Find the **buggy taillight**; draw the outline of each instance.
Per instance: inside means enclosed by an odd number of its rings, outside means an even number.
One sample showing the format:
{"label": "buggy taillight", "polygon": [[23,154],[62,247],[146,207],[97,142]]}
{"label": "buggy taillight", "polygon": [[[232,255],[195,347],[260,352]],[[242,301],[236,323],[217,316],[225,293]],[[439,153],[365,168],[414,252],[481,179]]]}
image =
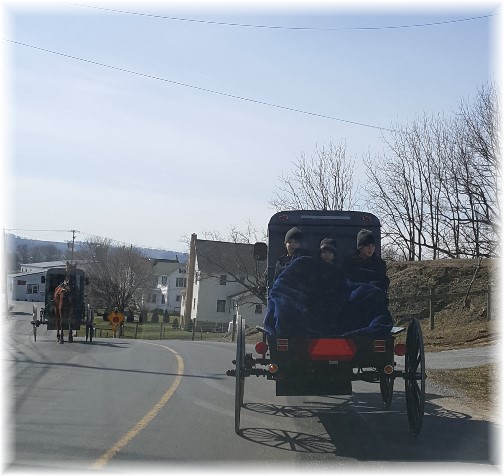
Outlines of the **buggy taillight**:
{"label": "buggy taillight", "polygon": [[402,356],[404,356],[406,353],[406,345],[403,343],[399,343],[394,346],[394,351],[395,355]]}
{"label": "buggy taillight", "polygon": [[356,352],[356,346],[352,339],[334,338],[336,339],[328,338],[317,338],[311,339],[308,350],[311,360],[327,360],[348,361],[352,360]]}
{"label": "buggy taillight", "polygon": [[264,355],[268,350],[268,346],[266,342],[260,341],[256,343],[255,347],[255,351],[259,354]]}

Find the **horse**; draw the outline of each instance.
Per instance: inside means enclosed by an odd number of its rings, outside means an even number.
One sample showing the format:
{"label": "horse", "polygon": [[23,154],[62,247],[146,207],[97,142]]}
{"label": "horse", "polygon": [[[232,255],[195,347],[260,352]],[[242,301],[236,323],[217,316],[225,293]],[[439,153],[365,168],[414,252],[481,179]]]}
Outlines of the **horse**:
{"label": "horse", "polygon": [[63,318],[67,319],[69,323],[69,333],[68,338],[69,342],[73,342],[73,338],[71,326],[71,320],[75,313],[79,307],[79,291],[77,285],[77,280],[75,272],[77,265],[71,265],[68,261],[67,263],[64,281],[55,288],[53,299],[55,316],[55,320],[57,331],[57,341],[62,344],[64,343]]}

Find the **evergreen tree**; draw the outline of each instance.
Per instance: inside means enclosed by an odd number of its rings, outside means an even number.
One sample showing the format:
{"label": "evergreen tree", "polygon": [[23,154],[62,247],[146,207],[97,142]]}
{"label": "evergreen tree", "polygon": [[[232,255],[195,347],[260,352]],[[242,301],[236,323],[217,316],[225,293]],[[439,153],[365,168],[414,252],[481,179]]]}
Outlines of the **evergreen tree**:
{"label": "evergreen tree", "polygon": [[169,323],[170,321],[170,317],[167,309],[165,309],[163,316],[163,322],[165,323]]}
{"label": "evergreen tree", "polygon": [[134,322],[134,314],[132,309],[131,308],[127,310],[126,317],[126,321],[131,323]]}

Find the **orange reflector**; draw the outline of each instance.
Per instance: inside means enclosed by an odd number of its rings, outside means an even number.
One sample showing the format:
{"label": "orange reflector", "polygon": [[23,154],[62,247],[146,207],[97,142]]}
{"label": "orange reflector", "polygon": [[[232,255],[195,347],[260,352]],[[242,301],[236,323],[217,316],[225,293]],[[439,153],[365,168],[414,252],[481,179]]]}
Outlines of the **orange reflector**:
{"label": "orange reflector", "polygon": [[399,356],[404,356],[406,353],[406,345],[403,343],[399,343],[395,345],[394,349],[394,353]]}
{"label": "orange reflector", "polygon": [[356,345],[352,339],[333,338],[335,339],[327,338],[322,338],[320,339],[310,339],[310,343],[308,351],[312,360],[343,361],[351,361],[356,353]]}
{"label": "orange reflector", "polygon": [[260,341],[256,343],[255,347],[255,351],[259,354],[265,355],[268,350],[268,346],[266,342]]}
{"label": "orange reflector", "polygon": [[273,374],[275,374],[278,370],[278,366],[275,364],[270,364],[268,367],[269,372]]}
{"label": "orange reflector", "polygon": [[384,370],[385,374],[389,375],[393,373],[394,369],[392,365],[386,365],[384,368]]}

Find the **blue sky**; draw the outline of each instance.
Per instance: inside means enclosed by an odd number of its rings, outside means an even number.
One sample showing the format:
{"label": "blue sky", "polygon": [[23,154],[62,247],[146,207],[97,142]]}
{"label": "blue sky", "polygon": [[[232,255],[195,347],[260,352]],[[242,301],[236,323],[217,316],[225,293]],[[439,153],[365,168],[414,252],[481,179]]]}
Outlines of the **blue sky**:
{"label": "blue sky", "polygon": [[[60,2],[44,3],[3,2],[4,43],[4,87],[6,109],[4,178],[5,186],[4,228],[27,230],[80,230],[77,240],[96,235],[142,246],[187,251],[180,237],[212,230],[226,236],[232,226],[243,227],[247,219],[263,230],[274,211],[268,204],[281,174],[288,174],[300,153],[312,154],[317,144],[346,141],[348,156],[356,160],[356,181],[365,182],[361,157],[369,151],[377,159],[384,149],[380,128],[406,123],[425,113],[451,114],[463,99],[470,99],[487,80],[496,80],[499,67],[495,27],[500,23],[499,2],[456,2],[411,4],[406,10],[393,3],[382,3],[377,7],[365,2],[281,3],[242,3],[235,9],[231,3],[131,2],[83,2],[101,9]],[[71,240],[71,233],[19,231],[22,236],[59,241]],[[261,28],[216,24],[211,22],[280,26],[284,28]],[[383,28],[441,22],[453,22],[435,26]],[[333,118],[325,118],[284,109],[295,109]],[[489,15],[495,16],[468,21],[452,21]],[[303,31],[292,27],[315,28]],[[281,106],[271,107],[254,101]]]}

